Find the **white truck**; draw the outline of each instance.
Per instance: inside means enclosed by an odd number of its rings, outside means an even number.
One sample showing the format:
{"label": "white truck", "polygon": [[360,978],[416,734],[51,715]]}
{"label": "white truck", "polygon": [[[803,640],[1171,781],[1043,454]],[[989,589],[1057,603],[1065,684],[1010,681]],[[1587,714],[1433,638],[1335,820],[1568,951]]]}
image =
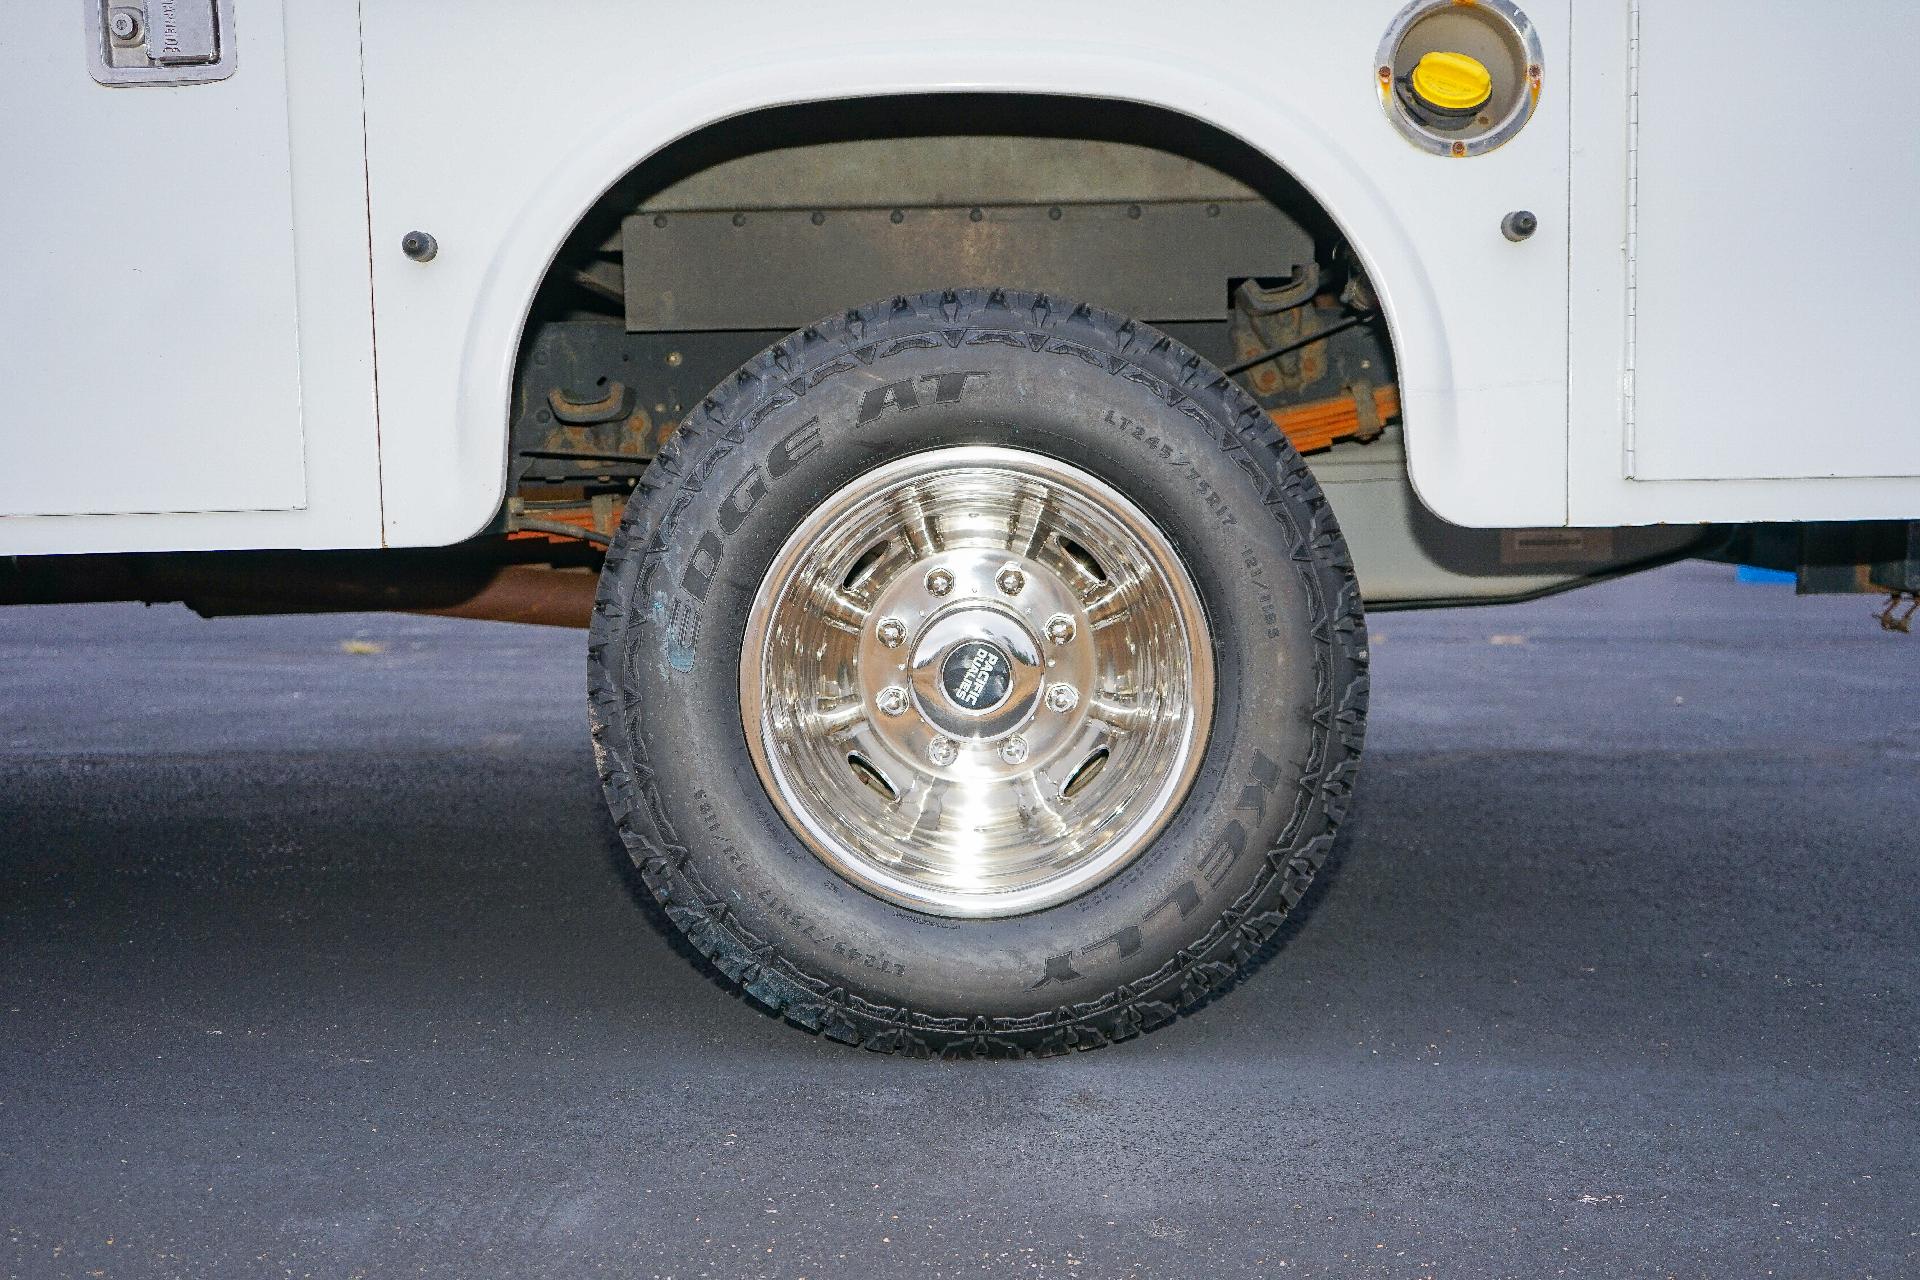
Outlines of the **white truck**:
{"label": "white truck", "polygon": [[206,614],[394,608],[585,627],[595,754],[618,827],[669,917],[729,978],[800,1026],[879,1050],[962,1055],[1064,1052],[1147,1031],[1227,985],[1304,893],[1351,802],[1367,705],[1365,610],[1515,600],[1694,555],[1796,570],[1804,589],[1882,591],[1895,628],[1920,588],[1920,434],[1895,390],[1920,321],[1920,157],[1909,76],[1920,11],[1894,0],[1760,7],[1727,0],[1397,0],[928,6],[237,0],[41,0],[11,7],[0,40],[5,422],[0,435],[0,601],[181,600]]}

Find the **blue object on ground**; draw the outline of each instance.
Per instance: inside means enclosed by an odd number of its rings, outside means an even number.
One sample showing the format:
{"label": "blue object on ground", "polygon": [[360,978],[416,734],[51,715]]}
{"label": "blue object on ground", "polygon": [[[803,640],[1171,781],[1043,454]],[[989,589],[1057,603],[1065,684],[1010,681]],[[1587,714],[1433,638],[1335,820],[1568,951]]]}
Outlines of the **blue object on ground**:
{"label": "blue object on ground", "polygon": [[1736,581],[1743,584],[1793,584],[1798,580],[1794,572],[1742,565],[1737,567]]}

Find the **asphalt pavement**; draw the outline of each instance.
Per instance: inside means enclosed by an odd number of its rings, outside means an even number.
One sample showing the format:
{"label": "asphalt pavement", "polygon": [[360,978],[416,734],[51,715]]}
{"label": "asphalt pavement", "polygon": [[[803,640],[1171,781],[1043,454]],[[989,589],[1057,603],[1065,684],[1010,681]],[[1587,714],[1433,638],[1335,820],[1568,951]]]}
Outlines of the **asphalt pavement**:
{"label": "asphalt pavement", "polygon": [[584,719],[584,641],[580,633],[385,615],[203,621],[174,606],[0,609],[0,1271],[19,1276],[464,1276],[1905,1277],[1920,1270],[1920,638],[1883,635],[1864,601],[1734,583],[1729,567],[1688,565],[1524,606],[1376,616],[1370,747],[1350,839],[1275,953],[1228,997],[1141,1041],[1060,1061],[942,1064],[880,1058],[805,1035],[732,996],[664,932],[619,849],[597,792]]}

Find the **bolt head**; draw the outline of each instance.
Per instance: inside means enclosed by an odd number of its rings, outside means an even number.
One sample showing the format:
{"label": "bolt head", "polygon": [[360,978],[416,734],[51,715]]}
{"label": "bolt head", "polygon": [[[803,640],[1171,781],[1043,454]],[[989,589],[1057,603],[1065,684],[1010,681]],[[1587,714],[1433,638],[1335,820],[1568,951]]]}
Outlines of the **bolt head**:
{"label": "bolt head", "polygon": [[937,767],[946,767],[952,765],[958,757],[958,747],[952,740],[942,737],[935,737],[928,746],[929,760]]}
{"label": "bolt head", "polygon": [[876,627],[876,637],[885,647],[894,648],[903,643],[906,637],[906,625],[898,618],[889,616],[880,620]]}
{"label": "bolt head", "polygon": [[1048,619],[1044,629],[1049,640],[1054,644],[1063,645],[1070,642],[1076,634],[1076,627],[1072,618],[1064,614],[1056,614]]}
{"label": "bolt head", "polygon": [[109,18],[109,30],[113,37],[120,40],[131,40],[139,33],[139,19],[130,11],[122,9],[113,11]]}
{"label": "bolt head", "polygon": [[905,712],[909,704],[909,698],[906,690],[899,686],[886,686],[876,696],[876,704],[883,713],[889,716],[896,716]]}
{"label": "bolt head", "polygon": [[996,575],[996,584],[1002,592],[1008,595],[1017,595],[1023,590],[1026,583],[1024,572],[1017,565],[1007,564],[1000,569]]}
{"label": "bolt head", "polygon": [[1000,747],[999,754],[1004,762],[1015,765],[1022,763],[1028,758],[1029,748],[1025,738],[1017,735],[1005,740]]}
{"label": "bolt head", "polygon": [[1517,243],[1530,238],[1538,228],[1538,218],[1533,212],[1526,210],[1517,210],[1506,215],[1501,225],[1502,234],[1509,240]]}
{"label": "bolt head", "polygon": [[1074,710],[1080,699],[1080,695],[1073,685],[1063,682],[1051,684],[1047,691],[1046,702],[1048,707],[1059,714]]}
{"label": "bolt head", "polygon": [[432,260],[437,254],[437,240],[429,233],[415,229],[402,236],[401,247],[404,254],[415,261],[424,263]]}
{"label": "bolt head", "polygon": [[943,597],[950,593],[954,585],[954,578],[951,572],[943,568],[935,568],[928,573],[925,580],[926,589],[932,596]]}

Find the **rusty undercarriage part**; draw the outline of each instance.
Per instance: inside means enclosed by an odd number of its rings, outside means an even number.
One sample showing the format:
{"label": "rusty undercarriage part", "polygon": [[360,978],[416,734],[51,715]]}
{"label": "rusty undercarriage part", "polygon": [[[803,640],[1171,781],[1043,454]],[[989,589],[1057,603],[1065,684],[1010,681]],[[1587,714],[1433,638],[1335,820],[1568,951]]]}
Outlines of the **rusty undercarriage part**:
{"label": "rusty undercarriage part", "polygon": [[623,514],[626,497],[624,492],[611,491],[589,492],[583,487],[526,486],[506,504],[508,537],[513,540],[544,539],[548,541],[583,540],[603,547],[609,544]]}
{"label": "rusty undercarriage part", "polygon": [[599,570],[599,553],[578,539],[518,540],[494,537],[442,549],[321,552],[227,552],[40,557],[0,560],[0,604],[42,604],[123,601],[183,604],[205,617],[334,612],[403,612],[581,628],[590,621]]}
{"label": "rusty undercarriage part", "polygon": [[1275,281],[1242,280],[1234,290],[1229,329],[1233,358],[1222,365],[1257,399],[1302,454],[1323,450],[1342,440],[1370,442],[1401,412],[1391,352],[1379,323],[1379,300],[1356,264],[1338,254],[1325,266],[1302,266],[1290,279]]}
{"label": "rusty undercarriage part", "polygon": [[569,320],[540,323],[532,328],[528,349],[517,374],[512,415],[511,492],[528,493],[530,486],[571,486],[581,492],[629,488],[681,419],[721,379],[782,334],[742,333],[633,334],[611,320]]}
{"label": "rusty undercarriage part", "polygon": [[1270,417],[1299,452],[1308,453],[1324,449],[1341,440],[1351,439],[1365,442],[1377,437],[1389,420],[1397,418],[1400,410],[1397,386],[1370,387],[1359,383],[1338,397],[1269,410]]}

